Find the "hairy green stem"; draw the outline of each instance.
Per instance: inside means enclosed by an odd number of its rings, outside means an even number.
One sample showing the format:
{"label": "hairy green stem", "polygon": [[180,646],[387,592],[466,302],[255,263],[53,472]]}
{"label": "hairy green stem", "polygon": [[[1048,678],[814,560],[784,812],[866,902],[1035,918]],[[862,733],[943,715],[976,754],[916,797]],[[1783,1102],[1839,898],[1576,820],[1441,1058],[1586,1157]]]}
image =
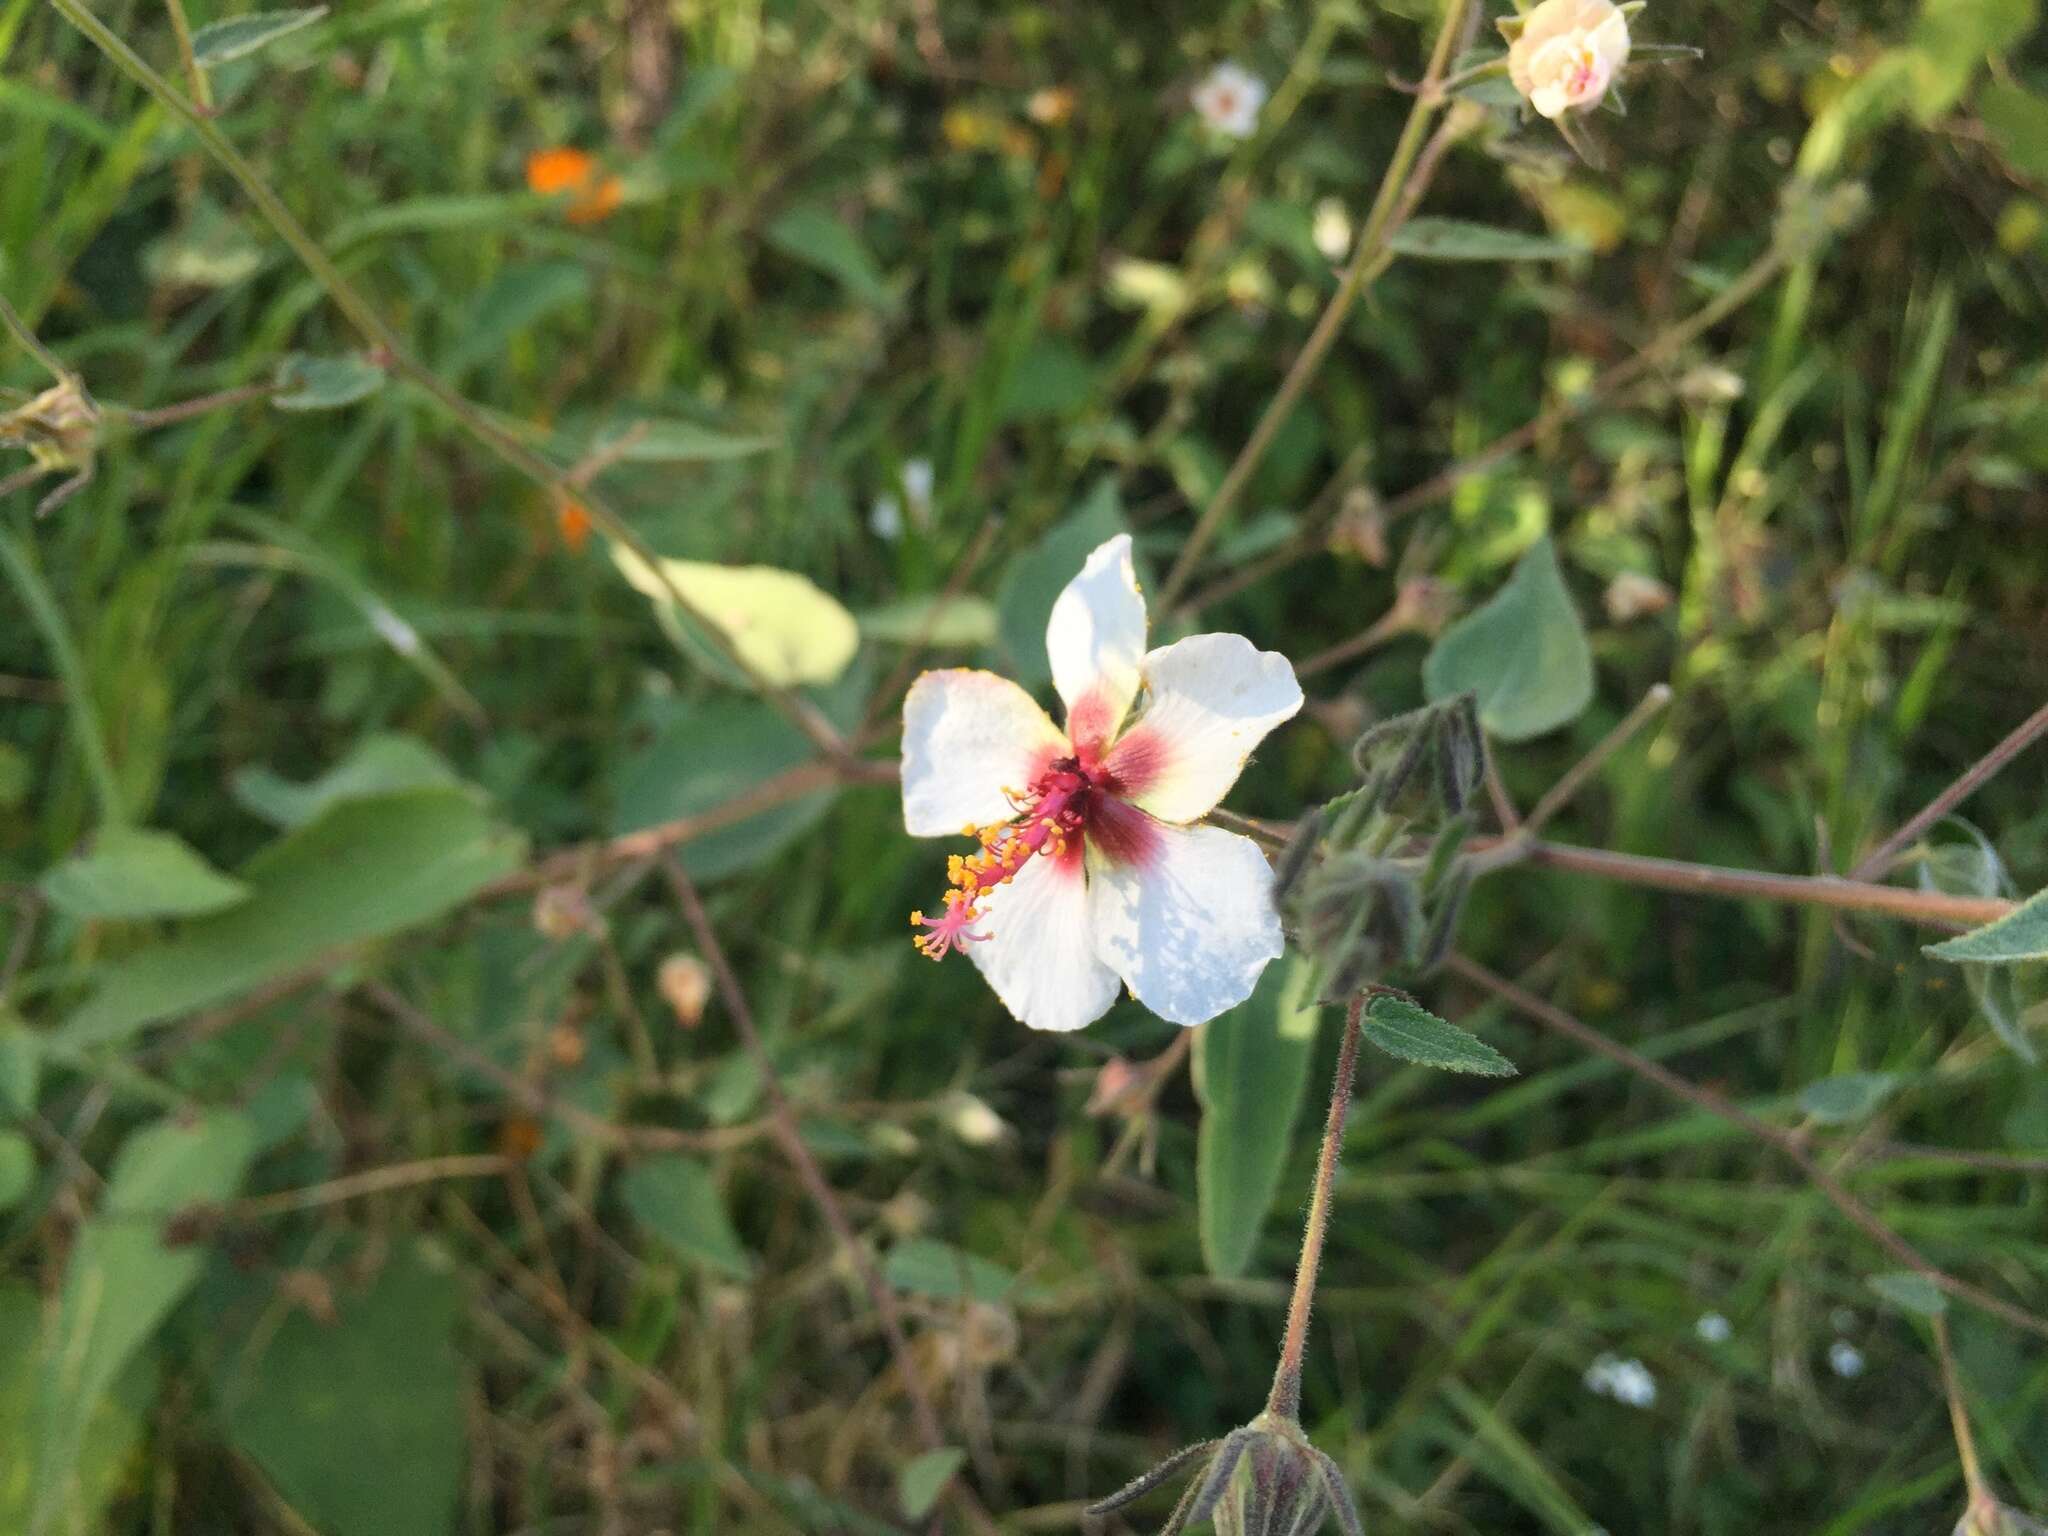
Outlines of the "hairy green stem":
{"label": "hairy green stem", "polygon": [[1339,1161],[1346,1118],[1350,1105],[1361,1036],[1361,1019],[1371,993],[1360,993],[1350,1004],[1338,1060],[1299,1263],[1290,1301],[1281,1355],[1267,1404],[1267,1412],[1290,1420],[1298,1417],[1305,1345]]}
{"label": "hairy green stem", "polygon": [[836,760],[846,756],[847,748],[840,734],[810,702],[767,679],[740,653],[725,631],[700,610],[667,575],[656,552],[616,511],[514,435],[409,353],[399,335],[361,294],[213,120],[99,19],[82,0],[50,0],[51,5],[91,41],[108,60],[188,125],[211,156],[238,185],[388,368],[414,383],[505,464],[558,497],[577,500],[607,536],[645,561],[665,587],[667,600],[694,622],[715,648],[825,755]]}

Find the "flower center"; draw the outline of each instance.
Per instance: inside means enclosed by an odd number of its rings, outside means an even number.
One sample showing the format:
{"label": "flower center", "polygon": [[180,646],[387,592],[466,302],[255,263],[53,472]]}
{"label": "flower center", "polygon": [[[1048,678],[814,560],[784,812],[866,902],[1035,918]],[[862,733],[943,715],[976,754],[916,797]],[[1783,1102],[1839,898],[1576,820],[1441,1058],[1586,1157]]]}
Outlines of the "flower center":
{"label": "flower center", "polygon": [[1011,881],[1038,854],[1060,859],[1078,851],[1091,814],[1113,781],[1106,769],[1071,756],[1055,760],[1026,791],[1004,790],[1017,814],[1008,821],[963,829],[963,835],[974,837],[980,845],[975,854],[948,856],[948,890],[943,911],[935,918],[913,910],[912,927],[923,929],[912,941],[920,952],[937,961],[953,949],[992,936],[972,927],[984,914],[982,903],[988,892]]}
{"label": "flower center", "polygon": [[1597,90],[1602,66],[1599,55],[1589,43],[1582,41],[1568,68],[1565,83],[1566,92],[1575,99],[1580,99]]}

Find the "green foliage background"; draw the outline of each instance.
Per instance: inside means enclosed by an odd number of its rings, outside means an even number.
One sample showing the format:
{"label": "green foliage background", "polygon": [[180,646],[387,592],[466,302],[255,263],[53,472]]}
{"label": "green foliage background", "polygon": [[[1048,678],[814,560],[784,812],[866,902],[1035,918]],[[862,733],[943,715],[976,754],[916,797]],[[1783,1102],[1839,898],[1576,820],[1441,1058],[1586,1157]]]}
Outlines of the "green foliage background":
{"label": "green foliage background", "polygon": [[[900,1531],[956,1465],[1002,1530],[1054,1530],[1165,1452],[1256,1412],[1271,1365],[1312,1154],[1307,1132],[1335,1042],[1269,984],[1135,1115],[1088,1110],[1099,1067],[1169,1051],[1176,1032],[1127,1002],[1081,1037],[1027,1034],[964,965],[919,962],[903,918],[940,888],[941,850],[903,837],[892,785],[830,783],[684,845],[812,1150],[899,1301],[945,1444],[928,1456],[872,1306],[771,1134],[762,1080],[720,1002],[685,1030],[656,984],[663,959],[695,948],[658,861],[597,850],[802,770],[809,747],[766,703],[719,678],[549,503],[374,358],[196,142],[42,3],[0,2],[0,290],[101,401],[148,409],[270,382],[291,353],[290,394],[108,434],[92,485],[47,520],[6,498],[0,686],[0,1531]],[[356,1],[209,72],[222,128],[421,359],[558,465],[624,443],[597,483],[661,554],[799,570],[862,619],[859,656],[814,702],[840,728],[889,717],[908,639],[1044,687],[1043,614],[1086,550],[1122,526],[1162,577],[1335,285],[1315,223],[1361,218],[1399,131],[1435,18],[1429,5]],[[1419,625],[1309,679],[1310,709],[1262,752],[1231,805],[1279,818],[1345,788],[1356,730],[1423,700],[1427,626],[1480,605],[1546,534],[1591,639],[1594,699],[1499,748],[1506,788],[1526,807],[1660,680],[1675,697],[1551,829],[1562,840],[1752,869],[1841,870],[2041,703],[2048,672],[2048,63],[2028,0],[1782,5],[1658,0],[1635,31],[1706,53],[1633,71],[1590,165],[1503,114],[1448,154],[1423,211],[1538,236],[1459,261],[1415,238],[1357,311],[1193,583],[1201,592],[1296,544],[1305,551],[1198,614],[1307,663],[1407,599]],[[1506,1084],[1370,1057],[1351,1123],[1303,1418],[1381,1531],[1908,1532],[1947,1528],[1963,1492],[1920,1294],[1786,1162],[1718,1120],[1444,982],[1427,997],[1519,1065]],[[1877,1213],[1944,1267],[2048,1315],[2048,1095],[2028,974],[1945,967],[1904,924],[1651,893],[1520,867],[1474,892],[1459,947],[1809,1142]],[[1381,527],[1371,509],[1554,405],[1727,287],[1769,245],[1793,168],[1865,187],[1868,209],[1689,348],[1414,515]],[[1990,1478],[2018,1506],[2048,1509],[2048,1348],[1955,1305],[1948,1314]],[[2042,759],[2021,758],[1903,879],[2020,895],[2048,881]],[[1253,141],[1219,142],[1186,109],[1187,88],[1230,57],[1278,88]],[[592,223],[525,189],[527,155],[567,143],[620,176],[621,207]],[[108,0],[105,22],[174,79],[179,47],[161,6]],[[1581,1384],[1599,1354],[1641,1359],[1658,1393],[1639,1409]],[[1671,606],[1631,618],[1602,605],[1624,573],[1663,582]],[[1252,1214],[1226,1222],[1196,1192],[1212,1165]],[[15,346],[0,381],[31,394],[51,381]],[[964,600],[931,605],[964,557]]]}

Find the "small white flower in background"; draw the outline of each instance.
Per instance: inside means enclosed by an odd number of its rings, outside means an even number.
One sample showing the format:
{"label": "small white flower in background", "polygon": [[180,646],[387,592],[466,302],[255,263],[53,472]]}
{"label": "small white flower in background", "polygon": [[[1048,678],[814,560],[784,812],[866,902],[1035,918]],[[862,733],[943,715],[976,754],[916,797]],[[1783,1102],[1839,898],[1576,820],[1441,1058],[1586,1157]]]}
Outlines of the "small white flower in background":
{"label": "small white flower in background", "polygon": [[1546,119],[1556,120],[1568,112],[1591,110],[1600,102],[1629,57],[1630,39],[1626,14],[1611,0],[1542,0],[1523,19],[1509,46],[1508,65],[1513,87]]}
{"label": "small white flower in background", "polygon": [[1730,1323],[1724,1316],[1716,1312],[1710,1312],[1701,1316],[1696,1323],[1696,1334],[1704,1342],[1715,1344],[1726,1342],[1731,1336],[1732,1330]]}
{"label": "small white flower in background", "polygon": [[1264,81],[1233,61],[1216,66],[1191,94],[1191,102],[1197,112],[1211,128],[1229,137],[1241,139],[1249,137],[1255,130],[1259,113],[1268,95],[1268,89]]}
{"label": "small white flower in background", "polygon": [[1628,1406],[1646,1408],[1653,1406],[1657,1396],[1657,1387],[1653,1376],[1639,1359],[1624,1359],[1604,1352],[1594,1360],[1584,1374],[1583,1381],[1587,1389],[1597,1395],[1609,1396]]}
{"label": "small white flower in background", "polygon": [[1866,1362],[1863,1354],[1854,1344],[1844,1339],[1837,1339],[1828,1350],[1828,1360],[1831,1368],[1840,1378],[1853,1379],[1863,1372]]}
{"label": "small white flower in background", "polygon": [[946,1125],[960,1141],[972,1147],[988,1147],[1002,1142],[1009,1135],[1009,1127],[993,1109],[977,1097],[964,1091],[955,1094],[948,1100],[942,1113]]}
{"label": "small white flower in background", "polygon": [[1350,217],[1342,201],[1333,197],[1325,197],[1317,202],[1313,211],[1311,239],[1318,253],[1331,262],[1341,261],[1350,250],[1352,241],[1352,225]]}
{"label": "small white flower in background", "polygon": [[370,610],[369,619],[374,629],[394,651],[403,656],[413,656],[420,650],[421,639],[416,629],[389,607],[377,606]]}
{"label": "small white flower in background", "polygon": [[902,468],[901,478],[905,496],[913,519],[922,522],[930,508],[935,487],[935,469],[930,459],[919,458],[906,461]]}
{"label": "small white flower in background", "polygon": [[[1046,637],[1053,683],[1068,712],[1062,731],[1020,686],[987,672],[953,669],[923,673],[905,700],[901,781],[906,829],[914,836],[972,835],[980,848],[949,859],[949,889],[940,915],[911,914],[919,950],[935,960],[962,946],[1012,1014],[1033,1029],[1076,1030],[1099,1018],[1116,1000],[1120,978],[1144,1007],[1176,1024],[1197,1025],[1242,1002],[1283,946],[1269,867],[1256,842],[1222,829],[1195,824],[1221,801],[1261,738],[1300,709],[1303,695],[1287,659],[1231,634],[1199,634],[1150,651],[1128,534],[1098,547],[1053,606]],[[1142,691],[1146,706],[1129,720]]]}
{"label": "small white flower in background", "polygon": [[900,502],[893,496],[885,495],[877,498],[870,511],[868,521],[869,528],[877,537],[888,542],[893,542],[900,538],[904,530],[904,522]]}

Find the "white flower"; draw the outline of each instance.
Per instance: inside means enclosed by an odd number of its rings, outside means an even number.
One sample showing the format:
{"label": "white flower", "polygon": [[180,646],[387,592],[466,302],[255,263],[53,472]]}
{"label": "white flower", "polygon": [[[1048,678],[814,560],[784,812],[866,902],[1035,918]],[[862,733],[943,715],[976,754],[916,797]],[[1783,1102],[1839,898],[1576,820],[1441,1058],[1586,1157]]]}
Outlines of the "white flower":
{"label": "white flower", "polygon": [[1249,137],[1255,130],[1259,113],[1268,95],[1268,88],[1262,80],[1235,62],[1226,62],[1216,66],[1191,94],[1191,102],[1197,112],[1211,128],[1229,137],[1241,139]]}
{"label": "white flower", "polygon": [[935,471],[931,459],[919,458],[906,461],[902,467],[901,478],[906,498],[914,515],[921,519],[929,509],[935,488]]}
{"label": "white flower", "polygon": [[1316,249],[1325,259],[1334,262],[1342,260],[1350,250],[1352,241],[1352,223],[1348,212],[1341,200],[1326,196],[1318,201],[1313,210],[1311,238]]}
{"label": "white flower", "polygon": [[1847,1380],[1860,1376],[1865,1367],[1865,1357],[1857,1347],[1846,1339],[1837,1339],[1828,1350],[1828,1361],[1835,1374]]}
{"label": "white flower", "polygon": [[392,609],[380,604],[371,607],[368,616],[373,629],[398,654],[409,657],[418,653],[421,646],[421,638],[416,629]]}
{"label": "white flower", "polygon": [[887,542],[893,542],[900,538],[904,530],[904,522],[901,505],[894,496],[884,495],[877,498],[870,511],[868,521],[870,529],[877,537]]}
{"label": "white flower", "polygon": [[1701,1316],[1696,1323],[1696,1334],[1704,1342],[1714,1344],[1726,1342],[1731,1336],[1732,1330],[1729,1321],[1717,1312],[1710,1312]]}
{"label": "white flower", "polygon": [[1510,81],[1538,114],[1553,121],[1569,111],[1587,111],[1598,104],[1628,59],[1630,43],[1626,14],[1611,0],[1542,0],[1526,16],[1508,51]]}
{"label": "white flower", "polygon": [[962,945],[1011,1013],[1032,1028],[1073,1031],[1100,1017],[1116,999],[1120,978],[1149,1010],[1182,1026],[1202,1023],[1244,1000],[1283,944],[1269,866],[1251,839],[1195,823],[1220,802],[1260,739],[1299,710],[1303,697],[1288,660],[1231,634],[1200,634],[1151,651],[1127,534],[1098,547],[1055,602],[1046,636],[1053,683],[1067,710],[1063,732],[1018,685],[989,673],[961,669],[927,672],[912,686],[904,706],[902,789],[906,829],[914,836],[975,835],[979,851],[949,859],[950,889],[939,917],[913,913],[918,949],[935,959]]}
{"label": "white flower", "polygon": [[1653,1376],[1640,1360],[1619,1358],[1604,1352],[1594,1360],[1584,1374],[1583,1381],[1587,1389],[1597,1395],[1610,1396],[1628,1406],[1646,1408],[1653,1406],[1657,1396],[1657,1387]]}

